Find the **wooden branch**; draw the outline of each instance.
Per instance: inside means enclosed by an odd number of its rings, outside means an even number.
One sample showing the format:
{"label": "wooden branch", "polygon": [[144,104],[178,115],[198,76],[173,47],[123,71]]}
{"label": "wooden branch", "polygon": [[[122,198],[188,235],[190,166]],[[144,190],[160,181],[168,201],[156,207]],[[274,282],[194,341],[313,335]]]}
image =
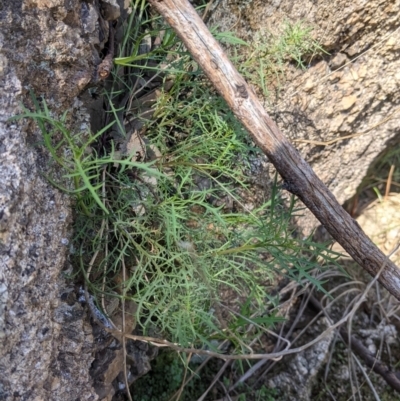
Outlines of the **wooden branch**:
{"label": "wooden branch", "polygon": [[380,283],[400,301],[400,269],[379,250],[362,230],[358,224],[341,206],[333,195],[282,133],[263,108],[256,96],[243,78],[237,71],[220,46],[213,37],[188,0],[149,0],[150,4],[160,13],[176,32],[215,87],[257,144],[268,157],[284,180],[284,188],[299,197],[302,201],[325,227],[332,236],[353,258],[360,265],[373,277],[386,262],[385,267],[379,279]]}

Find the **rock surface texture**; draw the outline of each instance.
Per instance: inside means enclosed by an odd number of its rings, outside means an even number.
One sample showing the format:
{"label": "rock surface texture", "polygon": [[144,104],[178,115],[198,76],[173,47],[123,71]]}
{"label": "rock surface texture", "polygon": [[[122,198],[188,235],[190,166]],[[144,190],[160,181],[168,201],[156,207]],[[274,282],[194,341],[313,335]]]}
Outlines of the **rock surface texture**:
{"label": "rock surface texture", "polygon": [[[330,332],[320,341],[315,344],[311,347],[295,355],[292,360],[288,363],[283,371],[268,381],[268,388],[278,388],[280,393],[285,394],[284,401],[311,401],[310,395],[313,382],[315,382],[316,377],[323,365],[329,357],[330,346],[334,337],[334,333]],[[320,334],[318,330],[324,331],[329,327],[329,323],[327,322],[326,318],[322,318],[314,327],[314,338]]]}
{"label": "rock surface texture", "polygon": [[21,113],[21,103],[31,108],[29,92],[45,100],[55,119],[67,110],[70,116],[68,124],[76,132],[88,130],[90,118],[76,97],[95,77],[96,66],[99,62],[99,51],[108,38],[107,25],[100,16],[100,8],[96,1],[64,0],[14,0],[0,3],[0,400],[64,400],[97,400],[89,375],[93,343],[92,330],[85,317],[85,312],[77,301],[73,289],[68,287],[62,274],[66,261],[70,232],[71,209],[68,198],[50,185],[41,173],[46,173],[49,163],[47,152],[39,145],[41,137],[36,125],[27,120],[7,121],[11,117]]}
{"label": "rock surface texture", "polygon": [[[301,20],[313,28],[313,36],[329,54],[309,58],[307,71],[288,67],[277,99],[268,99],[272,105],[267,108],[284,133],[293,141],[304,157],[341,203],[353,196],[372,162],[384,151],[399,140],[398,122],[400,114],[400,95],[398,89],[400,82],[400,0],[346,1],[342,0],[313,2],[306,0],[299,2],[288,0],[269,1],[259,0],[242,1],[222,0],[214,9],[209,25],[217,24],[221,31],[231,29],[240,37],[251,43],[256,35],[262,40],[271,32],[277,35],[285,21],[297,22]],[[306,232],[315,227],[316,220],[309,214],[301,223]]]}

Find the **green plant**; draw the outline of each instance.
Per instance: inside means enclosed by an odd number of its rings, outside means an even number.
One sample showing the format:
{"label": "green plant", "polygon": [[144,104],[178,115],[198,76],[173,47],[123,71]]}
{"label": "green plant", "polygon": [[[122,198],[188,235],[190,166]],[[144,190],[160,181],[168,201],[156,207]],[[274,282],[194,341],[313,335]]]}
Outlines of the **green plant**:
{"label": "green plant", "polygon": [[275,401],[275,398],[277,394],[277,392],[275,389],[271,389],[267,388],[264,386],[262,386],[256,393],[256,400],[259,401]]}
{"label": "green plant", "polygon": [[297,67],[305,69],[304,58],[307,57],[313,56],[317,53],[323,53],[328,54],[311,36],[313,28],[309,26],[303,21],[298,21],[293,23],[286,21],[283,26],[283,30],[282,35],[278,37],[274,44],[275,48],[272,48],[272,53],[278,54],[278,58],[288,59],[295,62]]}
{"label": "green plant", "polygon": [[[25,109],[21,117],[34,119],[38,124],[54,170],[64,172],[47,178],[58,188],[71,194],[76,202],[71,260],[86,282],[100,309],[107,314],[103,298],[112,297],[135,305],[134,315],[138,331],[144,335],[164,338],[181,346],[204,348],[217,352],[248,353],[253,340],[283,319],[270,311],[277,303],[269,293],[277,274],[284,274],[298,281],[310,281],[321,289],[321,284],[313,278],[313,271],[319,269],[318,256],[328,261],[331,257],[323,247],[292,235],[291,218],[297,211],[294,198],[287,207],[282,201],[276,178],[266,200],[261,202],[254,199],[251,172],[260,153],[249,140],[225,103],[210,87],[173,32],[149,12],[144,0],[135,0],[110,83],[104,95],[108,103],[105,127],[98,132],[71,132],[68,128],[68,113],[56,120],[44,101],[40,103],[32,96],[34,111]],[[143,378],[136,388],[135,399],[145,401],[167,399],[180,388],[185,369],[191,370],[176,354],[164,353],[153,364],[153,375]],[[137,96],[149,94],[156,78],[158,94],[151,102],[151,118],[140,117],[145,105]],[[182,387],[182,399],[190,399],[200,387],[199,378]],[[132,132],[124,119],[130,114],[141,124],[140,133]],[[244,44],[230,33],[216,34],[222,40],[235,46]],[[148,38],[160,37],[159,48],[145,50]],[[263,388],[254,394],[257,399],[273,399],[270,391]],[[135,136],[140,136],[140,159],[137,147],[125,149]],[[288,43],[275,59],[282,63],[289,51]],[[223,340],[229,340],[230,350],[218,351]]]}
{"label": "green plant", "polygon": [[[109,123],[98,133],[71,133],[65,126],[65,115],[59,120],[53,118],[45,103],[34,101],[36,112],[25,110],[21,117],[36,119],[42,132],[45,145],[52,157],[65,171],[64,179],[72,179],[74,188],[70,189],[52,181],[55,185],[76,197],[75,235],[73,261],[80,268],[92,294],[99,300],[106,296],[112,296],[136,303],[135,318],[143,333],[157,335],[184,346],[209,347],[216,351],[214,340],[229,339],[237,352],[248,352],[246,344],[263,330],[272,326],[282,318],[268,314],[268,288],[278,271],[300,281],[306,279],[321,287],[310,272],[319,266],[315,261],[315,255],[330,259],[325,250],[308,240],[300,240],[291,235],[290,218],[296,211],[294,202],[287,208],[282,204],[276,181],[271,191],[270,199],[263,203],[251,202],[251,188],[248,175],[252,158],[258,152],[248,140],[224,102],[209,87],[174,35],[148,14],[143,0],[134,3],[141,24],[134,23],[134,16],[128,22],[126,39],[121,46],[121,56],[116,62],[130,71],[123,76],[117,66],[111,89],[106,95],[109,102]],[[172,85],[168,90],[161,89],[152,106],[152,118],[144,121],[141,144],[156,155],[145,161],[135,161],[137,150],[124,153],[118,146],[119,142],[130,141],[135,133],[128,132],[120,118],[120,109],[116,102],[127,89],[133,92],[146,89],[147,84],[138,89],[137,76],[144,78],[147,70],[155,70],[165,83],[173,72]],[[139,51],[146,35],[158,35],[164,31],[161,47],[143,54]],[[228,293],[230,297],[244,303],[239,313],[234,310],[237,304],[229,304],[220,293]],[[104,142],[105,134],[112,126],[119,134]],[[255,326],[250,332],[245,329],[246,323]],[[164,68],[167,59],[170,68]]]}
{"label": "green plant", "polygon": [[283,77],[288,62],[294,62],[297,68],[306,69],[306,60],[310,61],[315,55],[328,54],[312,36],[313,28],[309,26],[302,20],[293,23],[285,20],[279,31],[279,34],[275,34],[265,31],[255,34],[252,43],[247,43],[245,48],[231,50],[240,67],[240,71],[252,84],[261,89],[264,96],[268,97],[271,84],[278,88]]}
{"label": "green plant", "polygon": [[185,376],[185,370],[188,375],[195,372],[196,365],[191,362],[185,361],[182,355],[166,350],[160,352],[159,356],[151,363],[151,371],[146,375],[140,378],[135,384],[135,390],[133,396],[133,401],[167,401],[172,400],[189,401],[198,399],[207,388],[207,381],[212,379],[216,365],[219,363],[209,365],[202,371],[202,375],[195,374],[192,380],[183,387],[181,386]]}
{"label": "green plant", "polygon": [[[275,389],[267,388],[264,384],[260,388],[256,390],[243,384],[237,388],[239,393],[238,400],[241,401],[251,400],[258,401],[274,401],[277,399],[278,393]],[[229,389],[229,383],[226,379],[225,387]]]}
{"label": "green plant", "polygon": [[135,391],[133,395],[133,401],[168,401],[173,393],[179,389],[184,375],[184,366],[181,360],[175,353],[169,352],[163,352],[151,363],[151,372],[138,380],[135,384]]}

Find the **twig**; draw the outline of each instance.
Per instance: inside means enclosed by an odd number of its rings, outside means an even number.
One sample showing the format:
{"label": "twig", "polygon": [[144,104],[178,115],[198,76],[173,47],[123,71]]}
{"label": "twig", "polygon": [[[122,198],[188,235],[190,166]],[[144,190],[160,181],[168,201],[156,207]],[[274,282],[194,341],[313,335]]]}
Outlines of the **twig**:
{"label": "twig", "polygon": [[[308,297],[303,299],[302,304],[294,320],[285,336],[279,335],[279,339],[276,344],[274,348],[274,352],[280,349],[281,347],[280,339],[290,344],[294,344],[286,339],[289,338],[294,330],[304,311],[307,305],[308,301]],[[267,363],[270,361],[268,360],[260,360],[243,374],[233,385],[229,387],[229,391],[233,390],[242,383],[249,379],[253,375]],[[280,359],[276,360],[273,360],[271,364],[264,371],[260,377],[266,374]]]}
{"label": "twig", "polygon": [[[345,328],[340,328],[339,330],[340,336],[344,343],[354,351],[365,363],[369,367],[375,372],[382,376],[385,381],[394,389],[400,393],[400,380],[398,376],[400,376],[400,372],[394,372],[392,371],[380,361],[376,359],[365,346],[352,335],[349,339],[349,334]],[[318,300],[313,296],[310,299],[310,301],[317,310],[324,311],[324,310]]]}
{"label": "twig", "polygon": [[[122,257],[121,264],[122,262],[123,284],[123,289],[121,302],[122,316],[122,329],[125,333],[126,329],[125,314],[125,308],[126,286],[126,269],[124,257]],[[127,360],[126,341],[124,340],[122,341],[123,351],[123,356],[124,362],[123,360],[124,370],[124,379],[126,388],[126,392],[129,399],[129,401],[132,401],[132,397],[130,392],[129,385],[127,370]]]}
{"label": "twig", "polygon": [[183,347],[176,343],[171,342],[167,340],[153,337],[128,334],[121,331],[120,330],[110,329],[100,322],[98,322],[104,330],[112,334],[119,339],[123,338],[123,337],[137,341],[141,341],[157,347],[170,348],[179,352],[189,353],[214,357],[225,360],[247,360],[268,359],[275,360],[284,356],[299,353],[310,347],[324,338],[332,331],[347,321],[347,315],[339,321],[331,326],[317,337],[308,343],[297,348],[290,349],[283,351],[266,354],[256,354],[258,353],[233,355],[229,354],[223,354],[207,350],[193,348]]}
{"label": "twig", "polygon": [[[376,401],[381,401],[381,400],[367,373],[364,368],[361,364],[358,358],[353,354],[353,358],[356,362],[364,378],[371,390],[374,396]],[[363,382],[360,387],[358,387],[359,394],[363,384]]]}
{"label": "twig", "polygon": [[[88,268],[86,274],[83,270],[84,278],[84,291],[86,302],[93,318],[100,326],[107,330],[112,329],[116,329],[116,327],[113,323],[108,316],[104,306],[104,299],[102,299],[103,307],[103,311],[105,315],[101,314],[94,304],[93,300],[89,294],[88,288],[88,284],[90,281],[90,275],[95,261],[100,251],[102,238],[103,238],[104,229],[106,225],[106,219],[102,219],[101,226],[98,234],[99,238],[99,244],[89,263]],[[105,180],[106,168],[104,166],[102,176],[102,198],[105,199]]]}
{"label": "twig", "polygon": [[226,388],[223,383],[219,380],[218,379],[218,383],[222,388],[225,394],[225,397],[227,401],[233,401],[233,400],[230,396]]}
{"label": "twig", "polygon": [[[385,256],[362,230],[355,220],[344,210],[333,195],[317,176],[271,119],[252,90],[241,75],[237,71],[220,46],[213,37],[195,10],[187,0],[149,0],[150,4],[161,14],[176,32],[217,90],[223,97],[235,115],[248,131],[252,138],[273,164],[284,180],[283,188],[295,195],[303,202],[324,226],[332,236],[349,254],[358,264],[372,276],[376,276],[379,269],[386,260]],[[392,261],[388,261],[379,278],[380,283],[400,301],[400,270]]]}
{"label": "twig", "polygon": [[[251,326],[254,326],[264,331],[272,336],[277,337],[278,339],[278,343],[280,340],[285,341],[287,345],[285,349],[289,349],[291,346],[291,342],[285,338],[274,332],[258,324],[253,322],[252,319],[245,316],[239,313],[224,305],[222,305],[222,306],[233,314],[248,322]],[[276,359],[280,361],[281,358]]]}
{"label": "twig", "polygon": [[[104,263],[103,272],[102,283],[101,302],[101,306],[108,319],[107,309],[105,303],[105,297],[107,276],[108,254],[108,219],[106,222],[105,247],[105,252]],[[104,173],[106,170],[105,168],[103,171],[103,202],[105,199],[105,177]]]}
{"label": "twig", "polygon": [[[208,362],[209,360],[210,362],[211,357],[207,357],[195,371],[193,372],[192,373],[189,378],[184,381],[183,386],[186,386],[201,370]],[[224,340],[218,345],[218,349],[223,349],[224,345],[225,346],[228,341],[229,340]],[[175,396],[179,393],[177,391],[170,399],[169,401],[171,401],[177,397]]]}
{"label": "twig", "polygon": [[208,19],[208,15],[213,2],[214,2],[214,0],[210,0],[207,4],[204,11],[202,15],[202,20],[206,23]]}
{"label": "twig", "polygon": [[208,393],[218,381],[221,376],[229,365],[230,365],[232,361],[231,360],[227,360],[229,361],[226,361],[217,374],[214,378],[212,382],[206,390],[202,395],[197,401],[204,401],[204,400]]}
{"label": "twig", "polygon": [[385,195],[384,199],[387,200],[388,197],[390,192],[392,182],[393,174],[395,169],[395,165],[393,163],[390,168],[390,169],[386,185]]}

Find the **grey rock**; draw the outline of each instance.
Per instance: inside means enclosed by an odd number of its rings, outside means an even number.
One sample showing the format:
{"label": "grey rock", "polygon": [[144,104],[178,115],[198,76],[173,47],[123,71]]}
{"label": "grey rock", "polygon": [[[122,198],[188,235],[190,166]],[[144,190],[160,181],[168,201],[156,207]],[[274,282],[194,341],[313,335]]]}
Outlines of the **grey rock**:
{"label": "grey rock", "polygon": [[[260,2],[256,0],[240,1],[221,0],[215,7],[208,25],[218,25],[220,31],[229,30],[232,26],[236,35],[251,43],[255,37],[266,38],[269,32],[279,35],[279,29],[286,20],[297,22],[301,20],[314,28],[313,35],[324,49],[332,54],[309,59],[309,68],[303,71],[290,66],[285,73],[277,97],[268,100],[268,111],[286,135],[294,144],[339,201],[343,203],[354,195],[369,167],[381,153],[392,146],[398,139],[398,123],[400,95],[398,88],[400,81],[400,60],[396,55],[400,50],[400,32],[398,28],[398,2],[369,1],[367,8],[363,0],[349,2],[345,0],[313,2],[309,0],[298,2],[288,0]],[[319,224],[310,213],[305,213],[299,223],[307,235]],[[315,142],[325,142],[338,140],[328,145],[319,145]],[[353,62],[344,66],[345,58]]]}
{"label": "grey rock", "polygon": [[335,70],[341,67],[347,63],[349,62],[349,60],[347,56],[343,53],[338,53],[330,62],[330,68],[333,70]]}
{"label": "grey rock", "polygon": [[113,21],[119,18],[121,14],[120,6],[118,5],[116,0],[101,0],[101,7],[103,16],[106,21]]}
{"label": "grey rock", "polygon": [[[37,126],[30,120],[8,120],[21,112],[21,102],[33,110],[29,94],[31,90],[46,101],[55,118],[67,110],[75,117],[68,122],[70,130],[86,130],[89,125],[89,115],[75,98],[92,79],[101,46],[99,27],[90,5],[79,0],[63,1],[41,1],[18,0],[2,3],[0,26],[0,282],[0,400],[97,400],[89,373],[92,360],[93,342],[92,330],[84,310],[77,301],[64,302],[64,294],[73,293],[62,274],[65,265],[70,236],[71,210],[69,197],[52,187],[42,174],[49,172],[49,158],[44,147],[40,146],[41,136]],[[52,169],[52,173],[60,176],[62,172]],[[89,18],[83,19],[86,6]]]}
{"label": "grey rock", "polygon": [[[278,398],[287,401],[311,401],[310,397],[312,386],[317,374],[326,361],[330,352],[329,348],[334,336],[334,332],[330,330],[327,335],[318,342],[305,350],[295,355],[290,361],[286,362],[285,370],[268,381],[269,388],[277,388],[280,394],[284,394],[284,397]],[[319,325],[319,329],[326,330],[329,326],[326,318],[322,318]]]}

